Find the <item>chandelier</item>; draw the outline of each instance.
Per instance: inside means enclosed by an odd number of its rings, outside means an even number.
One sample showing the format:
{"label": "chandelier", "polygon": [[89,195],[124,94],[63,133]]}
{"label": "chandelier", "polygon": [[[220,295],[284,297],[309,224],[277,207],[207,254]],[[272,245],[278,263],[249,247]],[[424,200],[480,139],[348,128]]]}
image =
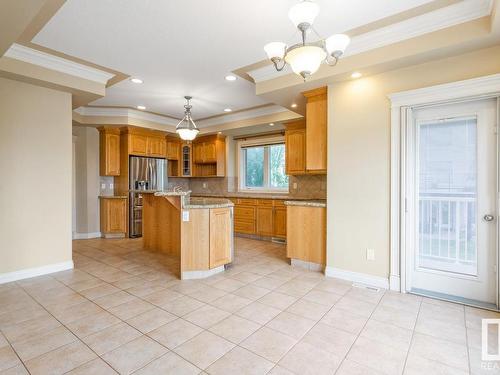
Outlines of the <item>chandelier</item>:
{"label": "chandelier", "polygon": [[323,38],[316,42],[306,43],[306,34],[309,29],[312,29],[312,25],[319,12],[319,6],[311,0],[304,0],[290,8],[288,15],[293,24],[298,28],[302,36],[302,42],[288,47],[284,42],[272,42],[265,45],[264,49],[268,57],[272,62],[277,71],[282,71],[287,63],[291,66],[293,72],[301,76],[304,80],[317,71],[323,61],[330,66],[335,66],[350,42],[350,38],[344,34],[335,34],[323,40]]}
{"label": "chandelier", "polygon": [[191,111],[192,105],[190,104],[191,96],[185,96],[186,102],[184,106],[185,110],[183,119],[178,123],[176,127],[176,131],[179,135],[181,139],[188,141],[193,141],[199,132],[199,130],[195,124],[191,116]]}

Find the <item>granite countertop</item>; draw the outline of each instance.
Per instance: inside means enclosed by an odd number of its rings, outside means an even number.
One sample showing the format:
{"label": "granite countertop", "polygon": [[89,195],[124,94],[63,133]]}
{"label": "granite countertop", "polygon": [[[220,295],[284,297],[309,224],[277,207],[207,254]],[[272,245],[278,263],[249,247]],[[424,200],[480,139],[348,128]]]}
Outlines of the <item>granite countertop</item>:
{"label": "granite countertop", "polygon": [[311,207],[326,208],[326,201],[324,200],[288,200],[284,202],[285,205],[290,206],[300,206]]}
{"label": "granite countertop", "polygon": [[175,196],[179,196],[183,197],[188,196],[191,194],[191,191],[157,191],[153,193],[155,194],[153,195],[161,197]]}
{"label": "granite countertop", "polygon": [[238,198],[261,199],[270,199],[281,200],[308,201],[312,201],[310,200],[319,201],[326,201],[326,199],[314,199],[303,197],[292,197],[287,194],[262,194],[242,193],[234,192],[236,193],[216,194],[206,194],[196,193],[191,195],[194,197],[202,197],[225,198]]}
{"label": "granite countertop", "polygon": [[127,196],[118,196],[104,195],[100,195],[99,198],[102,199],[127,199]]}
{"label": "granite countertop", "polygon": [[233,207],[234,205],[230,200],[222,198],[209,198],[189,197],[191,198],[186,198],[183,204],[183,209],[199,209],[214,208],[218,208]]}

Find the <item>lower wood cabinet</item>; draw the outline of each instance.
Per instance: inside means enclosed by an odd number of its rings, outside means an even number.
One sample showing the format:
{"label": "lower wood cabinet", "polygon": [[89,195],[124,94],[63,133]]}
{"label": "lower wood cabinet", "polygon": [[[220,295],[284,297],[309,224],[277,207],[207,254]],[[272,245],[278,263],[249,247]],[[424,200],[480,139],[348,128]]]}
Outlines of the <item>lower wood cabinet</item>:
{"label": "lower wood cabinet", "polygon": [[274,214],[273,218],[274,222],[274,236],[277,237],[282,238],[286,238],[287,232],[287,211],[286,207],[275,207],[274,210]]}
{"label": "lower wood cabinet", "polygon": [[114,238],[125,237],[127,230],[127,197],[100,197],[100,227],[102,236],[106,238]]}
{"label": "lower wood cabinet", "polygon": [[304,261],[323,265],[326,264],[326,208],[301,206],[287,206],[287,257]]}
{"label": "lower wood cabinet", "polygon": [[267,237],[286,238],[286,208],[282,200],[262,199],[240,198],[233,199],[235,204],[234,211],[234,231],[237,233]]}
{"label": "lower wood cabinet", "polygon": [[232,241],[231,218],[231,208],[216,208],[214,209],[210,209],[210,236],[209,265],[210,269],[218,267],[228,263],[231,261],[231,245]]}
{"label": "lower wood cabinet", "polygon": [[273,222],[274,220],[274,209],[271,205],[271,207],[257,207],[257,234],[261,236],[272,237],[274,234]]}

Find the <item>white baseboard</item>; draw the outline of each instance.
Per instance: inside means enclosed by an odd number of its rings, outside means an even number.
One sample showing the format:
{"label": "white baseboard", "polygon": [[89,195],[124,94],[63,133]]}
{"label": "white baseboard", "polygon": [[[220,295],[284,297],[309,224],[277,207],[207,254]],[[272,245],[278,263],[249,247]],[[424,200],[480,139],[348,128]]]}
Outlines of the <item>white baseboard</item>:
{"label": "white baseboard", "polygon": [[224,265],[215,268],[207,270],[191,271],[185,271],[181,272],[181,280],[201,279],[209,277],[221,272],[223,272],[225,269]]}
{"label": "white baseboard", "polygon": [[325,267],[324,266],[324,265],[311,262],[304,261],[297,259],[291,258],[291,265],[295,267],[298,267],[312,271],[324,272],[323,271]]}
{"label": "white baseboard", "polygon": [[400,292],[401,290],[401,281],[399,276],[393,276],[391,275],[389,279],[390,285],[390,290]]}
{"label": "white baseboard", "polygon": [[6,273],[0,274],[0,284],[6,283],[29,278],[48,274],[68,270],[74,268],[73,260],[69,261],[32,268]]}
{"label": "white baseboard", "polygon": [[80,233],[75,232],[74,232],[72,236],[73,239],[85,239],[100,238],[101,236],[101,232]]}
{"label": "white baseboard", "polygon": [[325,275],[328,277],[332,277],[350,281],[359,283],[380,288],[389,289],[389,281],[387,278],[361,273],[345,270],[333,267],[327,266],[325,269]]}

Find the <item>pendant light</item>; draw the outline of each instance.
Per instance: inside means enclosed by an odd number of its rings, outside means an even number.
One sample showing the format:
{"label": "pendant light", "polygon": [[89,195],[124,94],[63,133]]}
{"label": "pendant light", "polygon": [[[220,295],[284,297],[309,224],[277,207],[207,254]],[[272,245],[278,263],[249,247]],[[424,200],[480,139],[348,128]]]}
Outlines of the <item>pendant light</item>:
{"label": "pendant light", "polygon": [[194,140],[199,132],[199,130],[192,119],[191,115],[191,111],[192,105],[190,104],[191,96],[185,96],[186,102],[184,106],[185,110],[183,119],[178,123],[176,127],[176,131],[179,135],[181,139],[188,141]]}
{"label": "pendant light", "polygon": [[316,72],[324,61],[328,66],[335,66],[340,58],[344,53],[350,42],[350,38],[344,34],[336,34],[324,39],[313,42],[306,42],[306,33],[312,26],[319,13],[319,7],[313,0],[302,0],[291,8],[288,15],[291,21],[301,34],[302,40],[300,43],[290,46],[282,42],[272,42],[265,45],[264,50],[277,71],[282,71],[286,64],[290,65],[294,73],[301,76],[304,80]]}

